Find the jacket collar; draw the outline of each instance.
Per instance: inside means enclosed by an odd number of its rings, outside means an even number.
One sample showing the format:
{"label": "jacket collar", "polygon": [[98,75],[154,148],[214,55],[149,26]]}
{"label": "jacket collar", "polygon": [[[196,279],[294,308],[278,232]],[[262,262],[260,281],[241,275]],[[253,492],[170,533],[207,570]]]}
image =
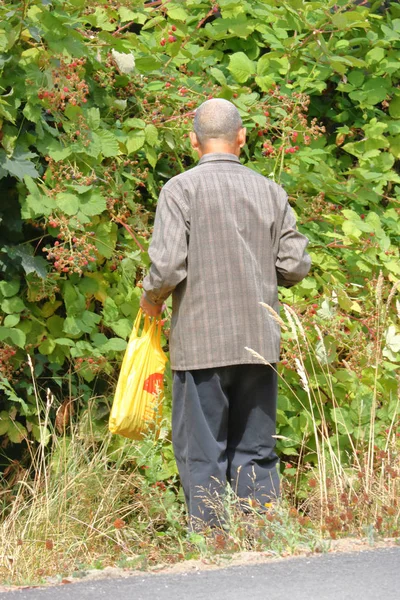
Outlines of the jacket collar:
{"label": "jacket collar", "polygon": [[203,155],[198,164],[200,165],[208,162],[221,161],[227,161],[240,163],[239,159],[236,155],[229,153],[215,152],[217,153],[210,153]]}

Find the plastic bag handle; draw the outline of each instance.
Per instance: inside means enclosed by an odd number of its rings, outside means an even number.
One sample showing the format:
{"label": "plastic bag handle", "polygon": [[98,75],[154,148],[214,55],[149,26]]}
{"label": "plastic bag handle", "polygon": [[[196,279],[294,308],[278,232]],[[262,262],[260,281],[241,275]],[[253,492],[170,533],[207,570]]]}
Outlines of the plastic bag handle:
{"label": "plastic bag handle", "polygon": [[133,328],[136,333],[137,336],[139,331],[139,330],[143,312],[142,313],[142,309],[140,308],[137,314],[134,324],[134,328]]}

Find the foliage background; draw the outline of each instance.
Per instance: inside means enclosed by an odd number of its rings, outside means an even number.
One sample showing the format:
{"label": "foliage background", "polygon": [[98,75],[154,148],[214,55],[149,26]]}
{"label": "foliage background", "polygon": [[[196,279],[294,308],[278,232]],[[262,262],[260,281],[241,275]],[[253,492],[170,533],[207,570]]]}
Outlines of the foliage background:
{"label": "foliage background", "polygon": [[[287,190],[301,229],[309,238],[313,267],[309,277],[292,290],[282,290],[281,297],[302,321],[301,345],[291,327],[283,333],[282,378],[279,412],[279,449],[286,461],[286,475],[296,477],[296,464],[316,464],[319,438],[335,447],[347,462],[349,448],[361,450],[368,445],[368,434],[374,427],[376,449],[385,451],[398,423],[400,338],[398,300],[400,221],[400,72],[400,6],[395,2],[291,1],[156,1],[145,3],[128,0],[92,1],[26,0],[0,2],[0,375],[0,433],[2,440],[1,464],[5,479],[10,479],[17,461],[26,459],[31,442],[47,442],[51,430],[40,416],[46,403],[46,389],[55,397],[47,412],[61,434],[74,411],[77,415],[91,403],[94,413],[89,427],[102,436],[125,344],[138,308],[141,280],[148,265],[147,250],[159,189],[172,176],[196,164],[187,138],[193,109],[208,97],[224,97],[236,103],[249,133],[242,159],[244,164],[280,182]],[[306,372],[313,374],[311,388],[318,398],[317,427],[313,428],[310,392],[299,377],[299,355]],[[167,444],[153,481],[169,477],[174,468],[170,448]],[[32,357],[33,380],[26,353]]]}

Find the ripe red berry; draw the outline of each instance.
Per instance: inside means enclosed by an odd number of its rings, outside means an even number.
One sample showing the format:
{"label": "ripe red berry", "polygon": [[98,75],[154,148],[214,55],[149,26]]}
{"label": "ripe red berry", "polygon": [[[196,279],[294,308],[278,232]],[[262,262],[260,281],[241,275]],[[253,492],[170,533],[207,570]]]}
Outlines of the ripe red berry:
{"label": "ripe red berry", "polygon": [[66,86],[64,86],[63,89],[64,92],[68,92],[69,90],[70,89]]}
{"label": "ripe red berry", "polygon": [[315,309],[318,308],[318,304],[313,303],[315,304],[311,305],[313,306],[311,307]]}
{"label": "ripe red berry", "polygon": [[290,148],[286,148],[285,150],[285,154],[289,154],[290,152]]}
{"label": "ripe red berry", "polygon": [[162,46],[165,46],[166,42],[165,38],[162,38],[160,42],[161,47]]}
{"label": "ripe red berry", "polygon": [[265,111],[264,114],[266,117],[269,117],[270,115],[269,111]]}
{"label": "ripe red berry", "polygon": [[365,215],[363,214],[361,214],[360,217],[361,219],[365,219]]}
{"label": "ripe red berry", "polygon": [[176,29],[177,29],[175,25],[172,25],[171,27],[172,31],[176,31]]}
{"label": "ripe red berry", "polygon": [[80,136],[80,132],[81,134],[80,130],[77,130],[75,133],[76,136]]}
{"label": "ripe red berry", "polygon": [[265,133],[261,130],[259,130],[257,134],[259,137],[262,137],[264,134]]}
{"label": "ripe red berry", "polygon": [[295,154],[296,150],[294,147],[290,147],[289,150],[289,152],[293,154],[294,152]]}
{"label": "ripe red berry", "polygon": [[171,87],[172,84],[168,82],[166,82],[165,85],[166,89],[167,88]]}
{"label": "ripe red berry", "polygon": [[168,40],[170,43],[174,43],[176,41],[176,37],[172,35],[169,35]]}

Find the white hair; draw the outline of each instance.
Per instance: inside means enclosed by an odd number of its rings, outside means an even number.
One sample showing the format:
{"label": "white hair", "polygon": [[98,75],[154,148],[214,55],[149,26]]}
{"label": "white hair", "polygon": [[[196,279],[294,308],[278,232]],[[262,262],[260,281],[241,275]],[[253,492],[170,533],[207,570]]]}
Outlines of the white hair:
{"label": "white hair", "polygon": [[210,139],[220,139],[230,143],[234,143],[239,131],[243,126],[242,120],[238,110],[232,103],[225,99],[218,98],[207,100],[198,107],[195,112],[194,123],[193,127],[200,145],[202,145]]}

